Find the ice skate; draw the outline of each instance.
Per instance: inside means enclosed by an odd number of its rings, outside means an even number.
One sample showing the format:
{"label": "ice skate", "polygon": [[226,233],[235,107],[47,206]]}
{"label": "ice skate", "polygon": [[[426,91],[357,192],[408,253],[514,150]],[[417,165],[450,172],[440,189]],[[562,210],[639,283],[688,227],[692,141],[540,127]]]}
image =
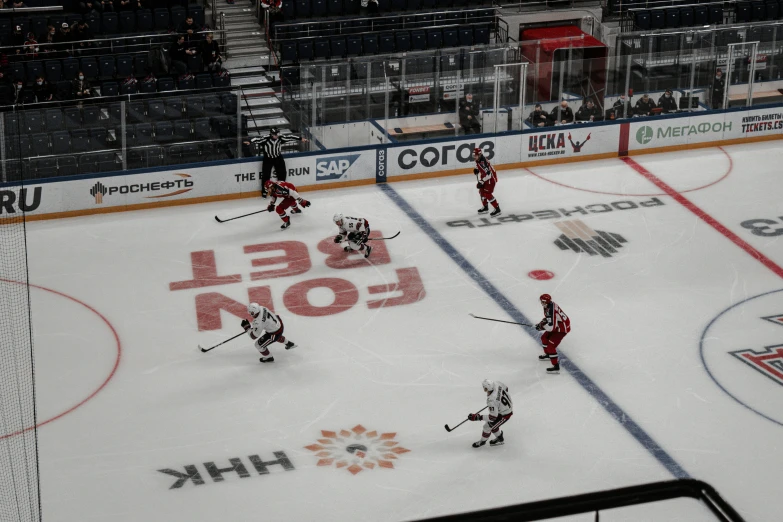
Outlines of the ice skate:
{"label": "ice skate", "polygon": [[491,213],[490,214],[491,217],[495,217],[501,214],[501,210],[499,206]]}
{"label": "ice skate", "polygon": [[486,441],[484,440],[479,440],[481,441],[474,442],[472,445],[473,448],[478,448],[486,444]]}
{"label": "ice skate", "polygon": [[503,445],[504,441],[503,432],[501,432],[499,436],[489,442],[490,446],[496,446]]}
{"label": "ice skate", "polygon": [[485,206],[479,209],[478,212],[479,214],[483,214],[488,212],[489,211],[488,206],[485,205]]}
{"label": "ice skate", "polygon": [[560,368],[559,364],[556,364],[546,370],[548,374],[559,374],[560,370]]}
{"label": "ice skate", "polygon": [[542,354],[544,355],[539,355],[538,358],[541,361],[549,360],[549,356],[546,354]]}
{"label": "ice skate", "polygon": [[283,229],[288,229],[286,228],[290,227],[290,220],[283,223],[280,228]]}
{"label": "ice skate", "polygon": [[368,245],[365,245],[365,248],[364,257],[367,258],[370,256],[372,249],[373,248]]}
{"label": "ice skate", "polygon": [[294,348],[298,346],[294,343],[290,341],[289,341],[285,343],[285,349],[288,350],[289,350]]}
{"label": "ice skate", "polygon": [[274,357],[272,356],[265,356],[267,357],[262,357],[258,360],[262,363],[269,363],[274,362]]}

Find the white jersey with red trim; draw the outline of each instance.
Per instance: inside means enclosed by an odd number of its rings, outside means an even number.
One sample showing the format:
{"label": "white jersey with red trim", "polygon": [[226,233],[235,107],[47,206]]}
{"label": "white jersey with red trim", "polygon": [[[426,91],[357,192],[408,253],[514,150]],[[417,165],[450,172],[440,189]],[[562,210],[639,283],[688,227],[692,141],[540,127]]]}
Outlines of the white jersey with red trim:
{"label": "white jersey with red trim", "polygon": [[476,169],[478,170],[477,177],[479,182],[484,183],[490,182],[495,183],[497,182],[497,175],[495,169],[485,157],[482,154],[476,162]]}
{"label": "white jersey with red trim", "polygon": [[570,332],[570,319],[554,301],[550,301],[544,308],[545,317],[540,323],[545,331],[566,334]]}
{"label": "white jersey with red trim", "polygon": [[495,388],[487,397],[487,404],[489,411],[488,416],[482,416],[482,420],[488,420],[487,417],[491,417],[493,419],[499,416],[507,415],[513,413],[513,404],[506,385],[495,380]]}
{"label": "white jersey with red trim", "polygon": [[344,236],[352,232],[358,232],[364,234],[369,230],[369,224],[367,220],[363,218],[359,218],[344,216],[342,220],[342,225],[337,227],[340,229],[340,234]]}
{"label": "white jersey with red trim", "polygon": [[273,333],[279,330],[282,324],[280,318],[276,314],[265,307],[261,307],[261,313],[252,321],[250,330],[252,338],[258,338],[262,336],[264,332]]}

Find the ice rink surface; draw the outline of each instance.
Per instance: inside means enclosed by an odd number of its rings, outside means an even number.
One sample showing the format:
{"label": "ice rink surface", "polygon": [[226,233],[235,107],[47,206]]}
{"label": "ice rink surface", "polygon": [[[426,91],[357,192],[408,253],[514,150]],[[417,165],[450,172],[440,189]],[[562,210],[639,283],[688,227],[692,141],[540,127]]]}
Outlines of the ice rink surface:
{"label": "ice rink surface", "polygon": [[[497,195],[503,219],[479,217],[475,178],[471,175],[303,194],[313,203],[282,232],[278,217],[264,213],[223,224],[214,221],[260,209],[257,199],[30,223],[28,241],[35,336],[43,515],[47,521],[281,520],[390,521],[415,519],[687,476],[708,481],[750,521],[778,520],[783,430],[783,198],[780,141],[500,172]],[[239,333],[242,310],[251,298],[278,311],[295,350],[273,345],[274,364],[262,364],[246,335],[202,355],[196,345],[210,346]],[[547,291],[571,318],[572,331],[561,344],[562,374],[547,376],[535,330],[470,318],[469,313],[506,320],[537,322],[542,316],[538,295]],[[514,415],[505,427],[505,446],[472,449],[482,424],[469,422],[448,434],[444,429],[484,406],[483,378],[506,382],[514,402]],[[377,242],[369,262],[334,245],[333,213],[368,218],[374,231],[397,239]],[[684,500],[603,515],[602,520],[711,520],[697,502]]]}

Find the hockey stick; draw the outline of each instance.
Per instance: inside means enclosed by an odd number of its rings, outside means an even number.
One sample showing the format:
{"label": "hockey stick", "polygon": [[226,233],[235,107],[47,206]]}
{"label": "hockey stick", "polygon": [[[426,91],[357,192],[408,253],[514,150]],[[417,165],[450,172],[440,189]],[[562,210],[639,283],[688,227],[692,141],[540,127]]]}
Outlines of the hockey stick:
{"label": "hockey stick", "polygon": [[[445,425],[444,426],[447,432],[451,432],[452,431],[463,424],[469,420],[467,418],[455,426],[450,428],[447,424]],[[479,413],[487,408],[489,406],[486,406],[480,410],[475,413]]]}
{"label": "hockey stick", "polygon": [[246,331],[244,331],[220,343],[209,348],[206,348],[202,347],[199,343],[198,347],[202,353],[205,353],[219,346],[237,338],[242,335],[246,333]]}
{"label": "hockey stick", "polygon": [[530,325],[530,324],[514,322],[495,319],[488,318],[477,316],[471,313],[469,313],[470,316],[477,319],[499,322],[518,325],[529,327],[533,327],[536,325]]}
{"label": "hockey stick", "polygon": [[398,236],[399,236],[400,232],[398,231],[395,235],[388,237],[372,238],[368,238],[368,242],[370,240],[387,240],[395,238]]}
{"label": "hockey stick", "polygon": [[214,216],[216,221],[220,223],[224,223],[233,220],[241,218],[268,211],[268,209],[264,209],[262,210],[243,215],[223,220],[217,217],[219,216]]}

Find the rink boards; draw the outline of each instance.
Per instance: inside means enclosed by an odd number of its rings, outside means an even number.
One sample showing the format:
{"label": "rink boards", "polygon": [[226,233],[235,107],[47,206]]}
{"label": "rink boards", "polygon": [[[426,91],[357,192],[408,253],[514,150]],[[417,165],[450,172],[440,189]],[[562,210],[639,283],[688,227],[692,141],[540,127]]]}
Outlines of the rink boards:
{"label": "rink boards", "polygon": [[[494,137],[466,136],[439,141],[401,143],[287,155],[288,180],[304,191],[469,173],[473,170],[472,149],[478,146],[498,169],[510,169],[727,144],[777,139],[783,136],[783,106],[769,106],[765,108],[690,115],[677,115],[561,127],[551,127],[541,131],[512,132]],[[0,219],[25,210],[28,219],[47,219],[251,197],[259,195],[261,162],[256,159],[241,160],[106,174],[82,175],[67,179],[27,184],[23,190],[16,187],[0,188]]]}

